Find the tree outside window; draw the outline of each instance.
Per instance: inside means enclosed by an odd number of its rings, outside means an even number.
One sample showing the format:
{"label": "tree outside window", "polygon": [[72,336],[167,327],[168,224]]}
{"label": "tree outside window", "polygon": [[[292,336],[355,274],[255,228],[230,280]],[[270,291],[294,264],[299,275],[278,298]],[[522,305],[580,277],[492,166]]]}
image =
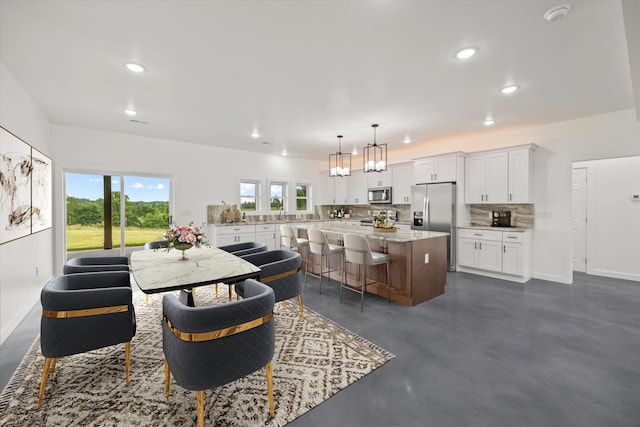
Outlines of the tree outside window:
{"label": "tree outside window", "polygon": [[296,211],[307,211],[309,204],[309,199],[310,187],[305,184],[296,184]]}

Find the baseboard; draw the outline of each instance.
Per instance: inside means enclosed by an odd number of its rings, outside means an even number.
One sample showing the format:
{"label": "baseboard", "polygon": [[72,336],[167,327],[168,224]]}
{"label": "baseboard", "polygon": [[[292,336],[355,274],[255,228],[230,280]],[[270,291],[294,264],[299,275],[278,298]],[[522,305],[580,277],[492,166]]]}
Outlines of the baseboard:
{"label": "baseboard", "polygon": [[33,307],[39,300],[40,295],[40,291],[38,291],[29,298],[23,301],[24,303],[14,317],[7,322],[0,330],[0,345],[4,343],[4,342],[18,326],[20,323],[27,315]]}

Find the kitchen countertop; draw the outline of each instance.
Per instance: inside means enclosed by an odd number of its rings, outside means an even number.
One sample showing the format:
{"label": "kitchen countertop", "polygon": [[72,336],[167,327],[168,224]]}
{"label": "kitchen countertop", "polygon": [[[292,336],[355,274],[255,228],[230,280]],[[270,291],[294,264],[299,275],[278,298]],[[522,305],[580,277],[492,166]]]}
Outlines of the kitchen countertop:
{"label": "kitchen countertop", "polygon": [[474,226],[468,225],[470,226],[459,226],[456,228],[461,229],[466,229],[485,230],[498,231],[519,232],[523,232],[527,231],[532,230],[531,228],[519,227],[503,227],[481,226]]}
{"label": "kitchen countertop", "polygon": [[[450,233],[429,231],[421,231],[402,229],[398,229],[394,232],[377,232],[372,227],[360,226],[356,227],[340,224],[334,224],[326,221],[314,224],[310,227],[316,228],[328,233],[335,233],[339,234],[350,233],[360,234],[368,238],[376,239],[393,242],[409,242],[446,236]],[[307,228],[298,226],[298,228]]]}

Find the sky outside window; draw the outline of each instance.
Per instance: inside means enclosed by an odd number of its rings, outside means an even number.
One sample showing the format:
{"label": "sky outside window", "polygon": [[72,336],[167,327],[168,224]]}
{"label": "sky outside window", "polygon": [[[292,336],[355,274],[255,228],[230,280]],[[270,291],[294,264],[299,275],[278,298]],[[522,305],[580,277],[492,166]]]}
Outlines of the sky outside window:
{"label": "sky outside window", "polygon": [[[151,177],[126,177],[125,193],[129,196],[129,200],[150,202],[155,201],[165,201],[169,200],[169,179],[165,178]],[[103,176],[86,174],[66,173],[66,191],[67,195],[77,198],[85,198],[91,200],[95,200],[103,197]],[[112,192],[120,191],[120,176],[112,176]]]}

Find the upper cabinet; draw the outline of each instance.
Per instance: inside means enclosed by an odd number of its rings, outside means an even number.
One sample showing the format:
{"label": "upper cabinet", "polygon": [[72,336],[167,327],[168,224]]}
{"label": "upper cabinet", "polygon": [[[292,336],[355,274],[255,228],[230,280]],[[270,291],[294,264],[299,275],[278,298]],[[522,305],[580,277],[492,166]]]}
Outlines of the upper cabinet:
{"label": "upper cabinet", "polygon": [[467,155],[465,159],[465,204],[500,203],[531,203],[532,194],[531,176],[530,178],[532,156],[531,152],[532,146],[527,147],[493,151]]}
{"label": "upper cabinet", "polygon": [[366,173],[367,177],[367,182],[368,188],[388,187],[392,187],[392,171],[389,169],[381,172],[370,172]]}
{"label": "upper cabinet", "polygon": [[348,177],[347,186],[347,196],[348,204],[353,205],[364,205],[368,204],[367,197],[367,175],[361,171],[353,172],[352,171],[352,175]]}
{"label": "upper cabinet", "polygon": [[393,184],[392,201],[395,204],[407,204],[411,203],[411,185],[413,184],[414,168],[412,164],[392,166],[392,180]]}
{"label": "upper cabinet", "polygon": [[414,160],[414,183],[457,182],[457,155],[448,155],[446,156],[442,156],[418,159]]}

